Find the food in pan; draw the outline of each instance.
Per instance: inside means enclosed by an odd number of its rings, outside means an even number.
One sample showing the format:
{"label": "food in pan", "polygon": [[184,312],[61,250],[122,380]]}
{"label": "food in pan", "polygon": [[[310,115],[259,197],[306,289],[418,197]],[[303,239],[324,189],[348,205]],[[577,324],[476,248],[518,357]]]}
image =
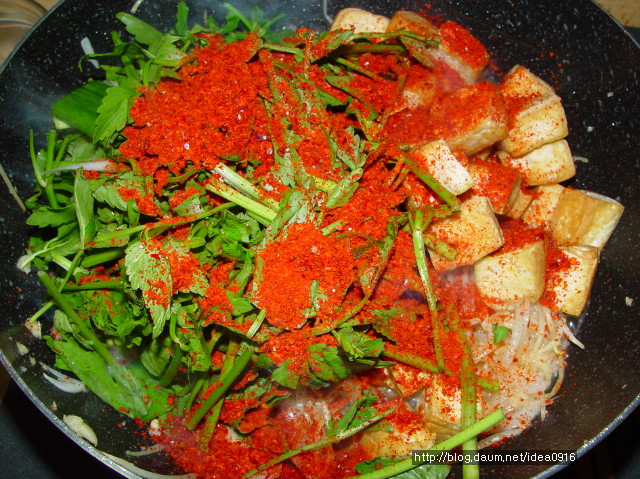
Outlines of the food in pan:
{"label": "food in pan", "polygon": [[[601,251],[622,214],[623,206],[612,199],[562,184],[576,173],[562,101],[549,84],[522,64],[492,77],[489,52],[467,29],[453,21],[436,21],[402,10],[389,18],[352,8],[338,12],[328,32],[277,30],[272,21],[246,16],[231,6],[224,24],[187,25],[187,5],[179,4],[175,27],[166,35],[128,13],[118,14],[132,40],[113,33],[114,52],[89,54],[80,63],[99,62],[101,75],[54,104],[55,127],[41,151],[31,142],[37,192],[27,202],[34,233],[19,268],[36,268],[50,299],[27,323],[42,321],[44,338],[56,355],[56,368],[70,372],[119,412],[150,423],[153,436],[185,470],[202,477],[391,477],[411,468],[416,474],[447,474],[446,464],[414,464],[411,450],[477,449],[521,432],[540,416],[562,384],[566,349],[571,341],[581,347],[566,322],[585,310]],[[465,477],[477,476],[478,464],[464,464]]]}

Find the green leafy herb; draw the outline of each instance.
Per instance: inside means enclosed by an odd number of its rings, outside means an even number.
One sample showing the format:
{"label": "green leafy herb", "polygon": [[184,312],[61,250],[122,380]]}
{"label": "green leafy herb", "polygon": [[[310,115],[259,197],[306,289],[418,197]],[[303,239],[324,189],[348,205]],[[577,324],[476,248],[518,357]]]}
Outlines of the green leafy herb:
{"label": "green leafy herb", "polygon": [[502,342],[505,338],[509,336],[510,332],[510,329],[504,326],[494,324],[492,325],[493,339],[493,343],[498,344]]}

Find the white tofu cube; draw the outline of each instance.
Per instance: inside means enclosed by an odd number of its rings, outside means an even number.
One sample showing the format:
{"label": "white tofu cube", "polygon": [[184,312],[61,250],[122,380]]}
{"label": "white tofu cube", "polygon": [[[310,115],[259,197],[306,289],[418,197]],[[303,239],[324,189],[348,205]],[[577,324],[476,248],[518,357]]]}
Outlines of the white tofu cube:
{"label": "white tofu cube", "polygon": [[473,184],[473,180],[469,172],[458,160],[444,141],[440,140],[417,147],[412,150],[411,157],[451,193],[457,196],[468,190]]}
{"label": "white tofu cube", "polygon": [[[427,403],[426,414],[429,420],[442,425],[449,425],[460,426],[461,420],[461,391],[459,386],[453,386],[447,383],[446,378],[440,375],[434,377],[433,384],[429,395],[425,398]],[[485,406],[481,395],[478,395],[477,402],[477,418],[483,417]]]}
{"label": "white tofu cube", "polygon": [[500,147],[514,157],[522,156],[546,144],[563,139],[568,135],[568,127],[565,112],[560,97],[554,94],[549,94],[529,100],[525,106],[516,111],[509,111],[509,127],[507,137],[501,142]]}
{"label": "white tofu cube", "polygon": [[474,183],[472,189],[474,194],[487,197],[491,202],[493,209],[496,214],[504,214],[509,211],[516,200],[519,192],[522,181],[522,177],[517,170],[508,166],[495,161],[487,160],[473,161],[467,168],[473,179]]}
{"label": "white tofu cube", "polygon": [[526,185],[539,185],[557,183],[567,180],[575,175],[575,164],[567,141],[563,139],[550,143],[544,145],[522,156],[513,158],[505,154],[502,159],[503,163],[515,168],[523,174]]}
{"label": "white tofu cube", "polygon": [[425,388],[430,385],[431,379],[431,374],[419,369],[400,363],[398,363],[387,370],[390,377],[390,385],[398,390],[403,397],[408,397]]}
{"label": "white tofu cube", "polygon": [[416,428],[404,430],[397,427],[392,431],[381,429],[368,429],[361,435],[361,445],[372,457],[393,456],[410,456],[413,450],[426,450],[432,447],[435,443],[436,433],[429,431],[426,424],[421,428]]}
{"label": "white tofu cube", "polygon": [[433,383],[428,400],[428,411],[430,418],[436,422],[444,424],[453,424],[459,426],[461,419],[461,391],[459,387],[454,388],[445,384],[443,378],[435,377]]}
{"label": "white tofu cube", "polygon": [[503,253],[499,251],[480,259],[474,266],[474,274],[478,291],[492,303],[509,303],[515,300],[527,300],[533,303],[538,302],[545,289],[545,272],[546,250],[544,241],[538,240],[513,250],[509,250]]}
{"label": "white tofu cube", "polygon": [[393,419],[389,421],[393,430],[391,431],[385,428],[372,427],[365,430],[362,434],[360,441],[361,446],[373,457],[390,456],[410,456],[413,450],[423,450],[431,448],[435,443],[436,436],[435,432],[430,431],[424,421],[424,419],[416,414],[415,420],[409,423],[394,422]]}
{"label": "white tofu cube", "polygon": [[455,70],[468,85],[474,84],[481,76],[488,66],[490,57],[484,45],[476,38],[472,35],[470,31],[457,23],[452,21],[447,21],[440,26],[438,30],[438,35],[440,39],[439,47],[433,51],[433,57],[439,59]]}
{"label": "white tofu cube", "polygon": [[354,30],[355,33],[382,33],[386,32],[390,21],[387,17],[379,15],[357,8],[346,8],[339,11],[334,18],[330,30]]}
{"label": "white tofu cube", "polygon": [[508,117],[505,105],[497,91],[495,86],[486,82],[482,82],[460,88],[451,95],[444,96],[433,105],[432,111],[439,128],[438,132],[452,150],[460,149],[468,156],[475,154],[496,143],[506,138],[508,129]]}
{"label": "white tofu cube", "polygon": [[412,75],[410,70],[405,83],[401,94],[404,101],[409,109],[415,109],[419,107],[427,107],[432,104],[438,91],[437,79],[433,76],[429,75]]}
{"label": "white tofu cube", "polygon": [[408,11],[397,11],[391,18],[388,26],[387,31],[391,32],[400,30],[404,30],[416,33],[421,36],[428,39],[436,36],[438,32],[438,28],[424,17],[416,13]]}
{"label": "white tofu cube", "polygon": [[501,84],[501,92],[505,99],[514,101],[518,99],[525,99],[537,96],[541,96],[556,93],[551,86],[524,66],[520,65],[514,65],[504,78]]}
{"label": "white tofu cube", "polygon": [[552,217],[549,223],[549,229],[555,242],[560,245],[590,245],[601,249],[608,240],[623,213],[624,207],[619,203],[610,198],[594,193],[569,188],[565,188],[560,196]]}
{"label": "white tofu cube", "polygon": [[464,265],[472,265],[481,258],[501,247],[504,242],[502,231],[499,225],[490,202],[488,198],[480,196],[473,196],[461,203],[461,211],[447,218],[434,222],[427,231],[457,250],[457,256],[452,260],[443,257],[432,251],[428,250],[434,268],[439,271],[449,270]]}
{"label": "white tofu cube", "polygon": [[555,93],[551,86],[523,66],[517,65],[508,72],[500,86],[500,92],[506,104],[509,115],[509,131],[508,136],[501,144],[501,148],[515,158],[526,154],[543,145],[565,138],[568,133],[566,116],[560,99]]}
{"label": "white tofu cube", "polygon": [[545,226],[549,224],[553,215],[561,195],[565,188],[561,185],[557,184],[541,185],[532,189],[533,198],[529,205],[522,216],[522,219],[528,224],[536,226]]}
{"label": "white tofu cube", "polygon": [[505,215],[511,218],[518,219],[522,217],[524,213],[530,205],[533,200],[534,196],[531,191],[525,188],[520,187],[516,193],[516,197],[510,208]]}
{"label": "white tofu cube", "polygon": [[594,280],[599,260],[599,249],[593,246],[566,246],[558,248],[568,259],[560,269],[551,269],[548,273],[546,285],[547,291],[546,295],[554,308],[568,314],[576,316],[580,315],[587,304]]}

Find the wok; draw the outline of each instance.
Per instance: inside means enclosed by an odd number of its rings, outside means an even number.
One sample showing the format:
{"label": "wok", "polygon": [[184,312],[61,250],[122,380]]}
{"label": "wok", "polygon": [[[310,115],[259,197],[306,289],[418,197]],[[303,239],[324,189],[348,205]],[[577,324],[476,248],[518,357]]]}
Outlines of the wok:
{"label": "wok", "polygon": [[[638,319],[640,280],[640,182],[640,48],[605,11],[589,0],[485,0],[434,1],[430,2],[431,14],[442,14],[470,28],[488,47],[502,72],[520,62],[555,86],[563,100],[570,126],[569,142],[575,155],[589,160],[577,163],[578,175],[568,184],[577,188],[590,189],[619,200],[627,207],[620,224],[604,250],[589,307],[576,332],[586,349],[571,348],[565,384],[545,419],[503,447],[521,450],[565,450],[585,454],[629,415],[640,401],[640,323]],[[37,144],[45,145],[45,134],[53,125],[48,114],[54,101],[98,72],[89,66],[81,73],[76,64],[82,53],[79,40],[87,36],[97,52],[110,50],[109,32],[123,29],[113,14],[131,8],[133,1],[88,2],[81,0],[62,1],[29,33],[0,71],[0,161],[20,196],[27,199],[33,187],[28,154],[28,130],[33,129]],[[127,478],[140,477],[103,453],[125,458],[125,451],[140,448],[140,432],[134,421],[106,407],[93,394],[65,394],[44,380],[40,363],[52,364],[53,354],[24,328],[24,320],[42,305],[43,292],[34,274],[26,275],[13,266],[24,252],[28,233],[22,212],[3,184],[0,188],[0,243],[3,248],[0,281],[0,358],[21,390],[50,421],[90,454]],[[286,12],[289,25],[327,28],[321,5],[305,0],[261,1],[268,14]],[[564,466],[511,464],[483,467],[484,477],[543,478],[553,475]],[[174,24],[175,0],[146,0],[136,14],[163,30]],[[356,6],[389,15],[399,8],[421,8],[404,0],[330,0],[328,7],[329,15],[346,6]],[[98,434],[97,449],[71,431],[61,419],[67,413],[82,416]],[[141,468],[161,473],[178,473],[167,457],[157,454],[133,460]],[[193,21],[201,22],[204,10],[221,16],[221,2],[189,1]],[[17,341],[28,348],[28,354],[19,354]]]}

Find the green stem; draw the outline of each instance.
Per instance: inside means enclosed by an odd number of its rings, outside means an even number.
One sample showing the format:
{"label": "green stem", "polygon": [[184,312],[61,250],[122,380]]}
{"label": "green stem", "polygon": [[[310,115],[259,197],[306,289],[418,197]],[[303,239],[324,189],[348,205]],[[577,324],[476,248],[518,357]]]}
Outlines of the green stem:
{"label": "green stem", "polygon": [[205,452],[209,452],[209,444],[212,438],[215,431],[224,402],[221,398],[213,407],[210,413],[205,420],[204,426],[199,438],[200,445],[200,449]]}
{"label": "green stem", "polygon": [[37,312],[32,315],[29,319],[30,323],[35,321],[48,311],[51,307],[53,307],[55,303],[52,301],[47,301]]}
{"label": "green stem", "polygon": [[[506,417],[502,409],[499,409],[478,421],[470,427],[461,431],[453,436],[429,449],[428,452],[437,452],[450,450],[463,444],[471,438],[477,437],[480,434],[501,421]],[[411,470],[424,463],[412,457],[392,465],[372,472],[357,476],[351,479],[385,479],[390,478]]]}
{"label": "green stem", "polygon": [[324,447],[334,443],[339,442],[357,433],[378,422],[388,415],[395,411],[395,408],[386,411],[375,417],[356,426],[346,430],[338,434],[331,436],[326,439],[309,444],[306,445],[294,450],[289,451],[263,464],[257,468],[249,472],[242,476],[245,479],[274,465],[289,459],[292,457],[304,452]]}
{"label": "green stem", "polygon": [[253,352],[250,348],[246,347],[235,361],[232,368],[220,379],[220,384],[186,423],[186,427],[191,430],[195,428],[209,411],[222,397],[244,370],[251,359]]}
{"label": "green stem", "polygon": [[193,386],[190,392],[189,391],[189,396],[185,405],[184,411],[189,411],[191,408],[195,399],[199,393],[203,388],[205,384],[208,380],[204,374],[200,374],[200,375]]}
{"label": "green stem", "polygon": [[295,55],[301,55],[302,53],[301,49],[294,47],[289,47],[289,46],[270,43],[265,43],[261,46],[265,49],[285,53],[289,53]]}
{"label": "green stem", "polygon": [[416,263],[421,279],[431,314],[436,316],[437,312],[437,300],[432,287],[428,268],[423,233],[429,222],[424,220],[423,212],[417,210],[414,215],[411,227],[414,252]]}
{"label": "green stem", "polygon": [[357,64],[341,57],[335,58],[335,62],[342,65],[363,75],[371,79],[376,80],[380,80],[380,77],[376,74],[365,69],[361,67]]}
{"label": "green stem", "polygon": [[252,339],[258,331],[263,323],[266,317],[266,310],[262,309],[258,314],[256,318],[251,326],[247,332],[247,338]]}
{"label": "green stem", "polygon": [[263,220],[260,222],[267,226],[275,219],[277,212],[270,208],[261,204],[245,195],[235,190],[228,185],[214,179],[206,184],[205,188],[214,193],[256,215],[256,219]]}
{"label": "green stem", "polygon": [[[477,418],[477,393],[473,361],[465,350],[461,363],[461,426],[463,429],[469,427],[475,423]],[[462,465],[463,473],[463,479],[479,479],[479,464],[469,464],[465,463]],[[478,450],[477,437],[475,436],[470,438],[462,444],[462,450],[466,452],[473,452]]]}
{"label": "green stem", "polygon": [[[430,360],[405,351],[390,350],[387,346],[382,354],[382,355],[401,363],[423,370],[435,373],[441,372],[447,374],[452,374],[449,370],[442,371]],[[497,381],[481,377],[476,377],[475,379],[478,385],[484,390],[491,392],[496,392],[500,390],[500,386]]]}
{"label": "green stem", "polygon": [[423,233],[430,221],[430,217],[425,220],[422,211],[417,210],[411,220],[412,239],[416,263],[421,279],[426,298],[429,308],[432,327],[434,350],[436,359],[436,363],[439,371],[445,371],[444,358],[440,342],[443,332],[443,327],[440,320],[437,308],[437,299],[432,287],[427,262]]}
{"label": "green stem", "polygon": [[115,290],[119,291],[123,289],[122,283],[119,281],[94,281],[81,284],[65,284],[61,291],[82,291],[91,290],[106,289]]}
{"label": "green stem", "polygon": [[121,258],[124,254],[123,250],[119,248],[114,249],[110,249],[97,253],[86,255],[83,259],[81,263],[82,267],[87,268],[91,268],[101,264]]}
{"label": "green stem", "polygon": [[[55,144],[56,136],[55,131],[51,130],[47,137],[47,144],[45,164],[45,171],[49,170],[53,167],[55,156]],[[53,176],[49,175],[45,180],[45,193],[52,208],[59,208],[59,204],[52,186],[53,180]]]}
{"label": "green stem", "polygon": [[407,352],[399,351],[393,351],[385,348],[383,355],[401,363],[434,373],[440,372],[435,363],[429,359],[423,358]]}
{"label": "green stem", "polygon": [[439,255],[445,258],[450,260],[454,260],[457,255],[457,250],[446,243],[440,240],[433,235],[427,233],[423,235],[424,244],[427,248],[433,251]]}
{"label": "green stem", "polygon": [[46,183],[41,174],[40,169],[37,164],[37,155],[35,151],[34,138],[33,130],[30,130],[29,135],[29,145],[30,157],[32,162],[32,166],[36,180],[40,187],[44,188],[46,187]]}
{"label": "green stem", "polygon": [[151,231],[157,228],[166,228],[194,222],[235,206],[234,203],[226,203],[216,207],[211,210],[195,215],[183,218],[177,219],[171,222],[161,221],[163,222],[149,223],[127,228],[113,231],[97,235],[93,240],[93,244],[101,244],[105,242],[112,241],[121,237],[141,232],[146,230]]}
{"label": "green stem", "polygon": [[234,188],[242,193],[272,209],[277,211],[279,207],[277,202],[270,198],[265,198],[258,188],[245,178],[224,164],[220,163],[212,170],[219,175]]}
{"label": "green stem", "polygon": [[460,202],[457,197],[450,192],[429,173],[410,158],[404,155],[400,160],[409,166],[413,173],[422,181],[442,200],[455,211],[459,208]]}
{"label": "green stem", "polygon": [[175,376],[182,362],[183,352],[178,344],[174,344],[173,348],[174,352],[170,362],[159,381],[159,384],[164,387],[168,386],[171,382]]}
{"label": "green stem", "polygon": [[78,328],[83,337],[90,341],[95,351],[104,359],[108,366],[116,366],[117,362],[105,346],[100,341],[93,331],[87,327],[85,323],[58,289],[52,279],[44,271],[38,271],[38,277],[41,281],[54,301],[58,306]]}
{"label": "green stem", "polygon": [[[472,357],[471,345],[465,333],[459,324],[459,317],[454,314],[450,323],[452,328],[457,334],[463,349],[463,355],[461,359],[460,373],[461,387],[461,428],[465,429],[475,423],[477,419],[477,384],[475,370],[475,366]],[[468,464],[465,462],[462,467],[463,473],[463,479],[479,479],[479,464]],[[478,450],[477,437],[471,437],[461,445],[464,452],[474,452]]]}
{"label": "green stem", "polygon": [[55,168],[59,167],[66,152],[68,145],[73,137],[74,140],[80,135],[74,135],[70,136],[66,136],[63,140],[61,145],[55,158],[51,167]]}
{"label": "green stem", "polygon": [[82,250],[77,251],[75,255],[73,260],[70,265],[62,282],[63,287],[58,289],[60,290],[63,289],[64,285],[66,285],[77,268],[81,260],[84,253],[84,249],[80,249]]}
{"label": "green stem", "polygon": [[356,43],[342,46],[339,50],[339,53],[345,55],[369,53],[391,53],[396,54],[406,52],[406,48],[401,45],[375,44]]}

